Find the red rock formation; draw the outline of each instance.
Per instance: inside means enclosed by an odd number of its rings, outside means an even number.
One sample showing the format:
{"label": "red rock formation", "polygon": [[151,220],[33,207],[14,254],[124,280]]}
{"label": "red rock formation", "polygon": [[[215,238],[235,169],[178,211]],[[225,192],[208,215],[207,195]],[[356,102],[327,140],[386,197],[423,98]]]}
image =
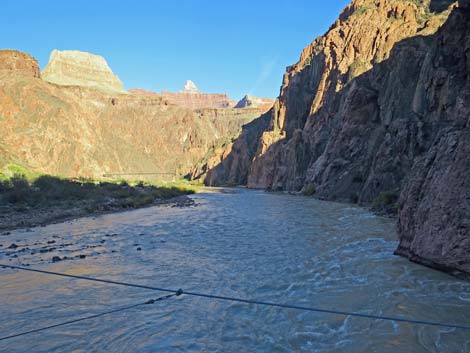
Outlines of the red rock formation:
{"label": "red rock formation", "polygon": [[[208,150],[218,145],[220,140],[234,138],[245,124],[259,116],[260,110],[212,109],[203,109],[196,111],[167,103],[160,95],[150,93],[140,94],[121,93],[105,89],[80,85],[66,86],[55,84],[23,75],[23,71],[0,70],[0,167],[9,162],[18,163],[37,171],[55,175],[70,176],[101,177],[105,174],[122,173],[171,173],[175,177],[186,175],[206,154]],[[27,54],[20,53],[19,57],[30,58]]]}
{"label": "red rock formation", "polygon": [[161,95],[157,93],[150,91],[138,88],[136,88],[128,90],[129,93],[140,96],[155,97],[161,97]]}
{"label": "red rock formation", "polygon": [[171,104],[191,109],[195,109],[214,108],[219,109],[230,108],[235,105],[235,101],[231,100],[227,94],[214,94],[196,93],[184,92],[184,91],[176,93],[164,91],[161,94],[136,88],[129,90],[129,93],[142,96],[155,97],[160,97]]}
{"label": "red rock formation", "polygon": [[226,108],[233,107],[235,103],[233,100],[231,100],[227,94],[216,94],[194,93],[189,93],[183,92],[175,93],[164,91],[160,94],[164,99],[173,104],[192,109],[213,108]]}
{"label": "red rock formation", "polygon": [[25,53],[20,52],[16,50],[0,50],[0,71],[8,71],[16,74],[20,74],[36,78],[40,78],[40,71],[39,66],[37,60],[33,57]]}

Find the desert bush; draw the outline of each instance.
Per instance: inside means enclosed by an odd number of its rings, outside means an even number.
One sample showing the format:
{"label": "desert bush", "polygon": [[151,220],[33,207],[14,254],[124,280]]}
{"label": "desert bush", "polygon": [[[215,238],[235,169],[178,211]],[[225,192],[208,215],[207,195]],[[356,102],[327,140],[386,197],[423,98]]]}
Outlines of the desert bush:
{"label": "desert bush", "polygon": [[386,213],[395,213],[398,211],[398,207],[399,191],[397,190],[391,190],[389,191],[381,192],[378,197],[374,200],[373,204],[373,208],[378,211]]}
{"label": "desert bush", "polygon": [[46,175],[35,177],[28,177],[23,174],[18,174],[8,177],[3,174],[0,180],[0,202],[14,205],[16,207],[52,207],[57,206],[66,208],[73,207],[79,201],[85,201],[89,210],[100,210],[109,207],[110,202],[117,206],[137,208],[152,203],[157,199],[166,199],[196,192],[180,184],[156,186],[141,182],[132,187],[127,181],[107,182],[96,182],[84,178],[67,179]]}
{"label": "desert bush", "polygon": [[316,189],[314,184],[308,184],[304,186],[302,190],[302,194],[306,196],[311,196],[315,194],[316,193]]}
{"label": "desert bush", "polygon": [[28,199],[31,193],[31,188],[27,180],[24,176],[20,175],[16,175],[11,178],[4,184],[6,193],[5,197],[7,201],[14,204],[21,203],[25,203]]}
{"label": "desert bush", "polygon": [[381,192],[374,202],[378,204],[379,205],[391,205],[397,202],[398,200],[399,195],[398,194],[396,191],[384,191],[386,192]]}

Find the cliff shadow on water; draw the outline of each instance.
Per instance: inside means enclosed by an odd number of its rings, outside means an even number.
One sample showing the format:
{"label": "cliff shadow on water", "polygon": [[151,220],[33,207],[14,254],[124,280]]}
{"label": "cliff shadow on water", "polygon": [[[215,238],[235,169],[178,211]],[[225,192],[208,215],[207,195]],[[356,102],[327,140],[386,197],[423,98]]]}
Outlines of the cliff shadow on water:
{"label": "cliff shadow on water", "polygon": [[[209,170],[205,181],[207,185],[242,184],[258,188],[304,191],[323,199],[345,201],[374,206],[378,210],[398,214],[398,229],[400,244],[397,253],[414,261],[467,278],[470,271],[470,225],[467,220],[470,213],[470,102],[470,0],[461,1],[451,12],[444,24],[434,34],[418,35],[396,42],[387,58],[353,79],[339,72],[332,72],[329,76],[344,81],[344,86],[339,90],[331,90],[315,113],[308,115],[312,102],[311,87],[307,87],[307,94],[301,98],[298,86],[287,96],[281,96],[271,111],[246,126],[219,164]],[[287,99],[296,100],[294,107],[283,106],[287,111],[285,121],[279,121],[277,108]],[[440,12],[449,5],[449,1],[432,1],[429,9]],[[272,131],[277,132],[277,138],[272,138]],[[300,115],[300,119],[292,118],[294,114]]]}

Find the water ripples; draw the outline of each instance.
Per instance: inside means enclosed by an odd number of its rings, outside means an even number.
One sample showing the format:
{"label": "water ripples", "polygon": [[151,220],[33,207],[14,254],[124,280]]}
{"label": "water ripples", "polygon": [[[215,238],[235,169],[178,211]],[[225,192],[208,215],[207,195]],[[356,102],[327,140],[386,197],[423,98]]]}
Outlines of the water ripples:
{"label": "water ripples", "polygon": [[[393,255],[397,244],[394,221],[374,215],[362,208],[296,196],[235,189],[228,193],[213,192],[196,195],[198,208],[149,208],[123,213],[81,219],[71,222],[16,232],[0,237],[0,262],[26,264],[51,270],[137,283],[275,302],[467,324],[470,316],[470,284],[412,263]],[[0,342],[0,351],[17,352],[108,351],[131,352],[347,352],[470,352],[470,334],[462,331],[280,309],[182,296],[152,305],[44,332],[20,339]],[[7,334],[137,303],[156,297],[158,293],[4,270],[0,270],[1,281],[0,333]],[[55,255],[67,259],[57,263],[50,262]],[[14,242],[19,248],[6,249]]]}

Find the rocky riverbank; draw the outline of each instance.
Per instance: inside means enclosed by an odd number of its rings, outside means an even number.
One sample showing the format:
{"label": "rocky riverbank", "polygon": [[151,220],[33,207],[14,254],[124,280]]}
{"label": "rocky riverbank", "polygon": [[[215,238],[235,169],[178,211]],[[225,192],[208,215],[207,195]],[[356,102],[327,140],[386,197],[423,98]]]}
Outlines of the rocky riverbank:
{"label": "rocky riverbank", "polygon": [[[106,213],[157,205],[169,205],[177,207],[181,207],[193,205],[193,201],[185,195],[194,193],[195,189],[185,185],[174,184],[154,185],[141,182],[129,183],[123,181],[119,182],[94,181],[85,179],[65,179],[46,175],[35,176],[17,166],[10,165],[4,171],[8,172],[17,171],[14,175],[9,177],[0,172],[0,231],[18,228],[32,227],[71,219],[94,214]],[[21,170],[24,174],[18,174]]]}
{"label": "rocky riverbank", "polygon": [[1,206],[0,223],[0,232],[8,233],[10,230],[22,228],[29,228],[62,222],[93,215],[93,216],[111,213],[123,212],[140,208],[157,206],[176,207],[187,207],[196,206],[194,200],[187,196],[183,195],[165,199],[158,199],[149,203],[137,206],[126,206],[113,203],[108,203],[97,205],[90,201],[81,201],[65,206],[59,202],[56,206],[52,206],[41,209]]}

